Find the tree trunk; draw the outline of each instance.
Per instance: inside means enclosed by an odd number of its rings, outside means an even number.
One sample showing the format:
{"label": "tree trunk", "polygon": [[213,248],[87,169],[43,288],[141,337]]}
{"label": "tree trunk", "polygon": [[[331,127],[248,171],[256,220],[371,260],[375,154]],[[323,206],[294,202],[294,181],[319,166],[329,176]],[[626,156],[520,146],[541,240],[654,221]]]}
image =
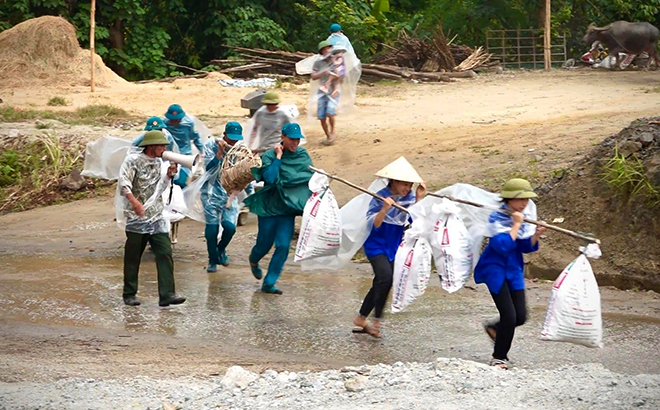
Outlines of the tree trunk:
{"label": "tree trunk", "polygon": [[[122,51],[124,46],[123,24],[120,19],[115,19],[113,23],[109,29],[109,37],[110,47],[117,50]],[[109,62],[108,66],[119,75],[123,77],[125,76],[127,72],[126,67],[110,62]]]}

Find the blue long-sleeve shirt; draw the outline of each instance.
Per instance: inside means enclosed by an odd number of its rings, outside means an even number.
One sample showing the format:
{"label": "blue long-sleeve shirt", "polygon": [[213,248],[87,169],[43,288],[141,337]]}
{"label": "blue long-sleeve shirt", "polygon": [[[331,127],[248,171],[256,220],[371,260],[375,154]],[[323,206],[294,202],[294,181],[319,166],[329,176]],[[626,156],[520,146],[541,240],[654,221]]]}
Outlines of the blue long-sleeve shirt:
{"label": "blue long-sleeve shirt", "polygon": [[[389,261],[393,261],[403,237],[405,223],[410,221],[408,215],[396,208],[391,207],[382,223],[377,229],[374,225],[369,235],[363,246],[364,251],[367,258],[372,258],[380,254],[386,255]],[[378,191],[378,195],[386,198],[390,197],[394,199],[396,203],[407,208],[409,206],[415,203],[415,195],[412,191],[404,197],[396,196],[392,196],[389,186]],[[374,198],[371,201],[367,213],[367,217],[373,217],[379,212],[383,205],[381,201]]]}
{"label": "blue long-sleeve shirt", "polygon": [[498,294],[505,280],[510,290],[514,291],[524,289],[524,266],[523,253],[529,253],[537,251],[539,248],[538,240],[535,245],[531,245],[531,237],[513,240],[509,232],[502,232],[490,238],[488,245],[482,254],[475,269],[474,276],[475,283],[485,283],[491,293]]}

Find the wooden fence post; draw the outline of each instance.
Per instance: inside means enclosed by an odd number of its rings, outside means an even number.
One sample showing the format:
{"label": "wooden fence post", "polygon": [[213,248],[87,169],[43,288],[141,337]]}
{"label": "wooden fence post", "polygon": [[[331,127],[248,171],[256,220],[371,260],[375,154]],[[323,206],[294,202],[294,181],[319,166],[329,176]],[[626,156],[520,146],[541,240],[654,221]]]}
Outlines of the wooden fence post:
{"label": "wooden fence post", "polygon": [[94,65],[95,43],[95,6],[96,2],[95,0],[91,0],[90,15],[90,47],[91,69],[91,92],[95,92],[95,77],[94,73],[95,69]]}
{"label": "wooden fence post", "polygon": [[551,18],[551,0],[545,0],[545,13],[544,36],[544,51],[545,69],[550,71],[551,67],[551,28],[550,24]]}

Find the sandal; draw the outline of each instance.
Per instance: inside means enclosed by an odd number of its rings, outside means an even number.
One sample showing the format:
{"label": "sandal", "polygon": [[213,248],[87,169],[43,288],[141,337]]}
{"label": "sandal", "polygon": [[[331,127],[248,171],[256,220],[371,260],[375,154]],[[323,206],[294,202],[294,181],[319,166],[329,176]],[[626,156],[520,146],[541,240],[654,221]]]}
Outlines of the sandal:
{"label": "sandal", "polygon": [[506,360],[492,358],[490,362],[490,366],[496,367],[504,370],[508,370],[508,364]]}
{"label": "sandal", "polygon": [[368,324],[365,317],[358,315],[353,321],[354,329],[353,327],[352,333],[367,333],[365,328],[369,325]]}

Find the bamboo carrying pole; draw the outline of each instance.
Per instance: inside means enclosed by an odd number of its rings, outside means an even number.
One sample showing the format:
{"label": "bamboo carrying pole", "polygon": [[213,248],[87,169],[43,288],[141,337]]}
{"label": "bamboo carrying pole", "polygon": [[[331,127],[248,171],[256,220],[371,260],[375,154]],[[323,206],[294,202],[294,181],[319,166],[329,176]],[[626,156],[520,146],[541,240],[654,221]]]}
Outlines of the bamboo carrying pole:
{"label": "bamboo carrying pole", "polygon": [[[579,239],[598,244],[601,244],[599,239],[583,235],[576,232],[553,225],[548,224],[544,222],[526,218],[523,218],[523,221],[544,227],[573,237]],[[427,195],[439,198],[445,198],[455,202],[461,203],[476,207],[503,212],[510,215],[513,213],[508,210],[504,210],[497,207],[489,206],[457,198],[447,195],[443,195],[432,193],[428,193]]]}
{"label": "bamboo carrying pole", "polygon": [[544,52],[545,70],[551,70],[551,28],[550,24],[551,18],[551,0],[545,0],[545,11],[544,34]]}
{"label": "bamboo carrying pole", "polygon": [[[526,218],[522,219],[526,222],[541,226],[570,236],[575,238],[584,240],[593,243],[599,244],[601,243],[599,239],[583,235],[573,231],[548,224],[544,222]],[[308,167],[313,171],[343,183],[362,192],[370,195],[384,202],[384,198],[375,193],[372,192],[340,177],[327,173],[322,170],[312,166]],[[426,193],[429,196],[448,199],[452,201],[461,203],[476,207],[498,211],[502,211],[508,214],[512,213],[507,210],[501,210],[500,208],[481,204],[470,201],[457,198],[447,195],[443,195],[432,193]],[[400,210],[409,214],[409,211],[405,208],[395,203],[392,206]]]}
{"label": "bamboo carrying pole", "polygon": [[[377,194],[359,186],[352,183],[344,179],[334,175],[327,173],[322,170],[312,166],[308,168],[315,172],[326,176],[332,179],[336,180],[345,184],[364,193],[368,194],[379,200],[384,201],[385,198]],[[395,203],[392,206],[397,209],[409,214],[409,211],[405,208]]]}
{"label": "bamboo carrying pole", "polygon": [[95,53],[95,8],[96,2],[95,0],[91,0],[90,15],[90,48],[91,70],[91,92],[95,91],[94,55]]}

